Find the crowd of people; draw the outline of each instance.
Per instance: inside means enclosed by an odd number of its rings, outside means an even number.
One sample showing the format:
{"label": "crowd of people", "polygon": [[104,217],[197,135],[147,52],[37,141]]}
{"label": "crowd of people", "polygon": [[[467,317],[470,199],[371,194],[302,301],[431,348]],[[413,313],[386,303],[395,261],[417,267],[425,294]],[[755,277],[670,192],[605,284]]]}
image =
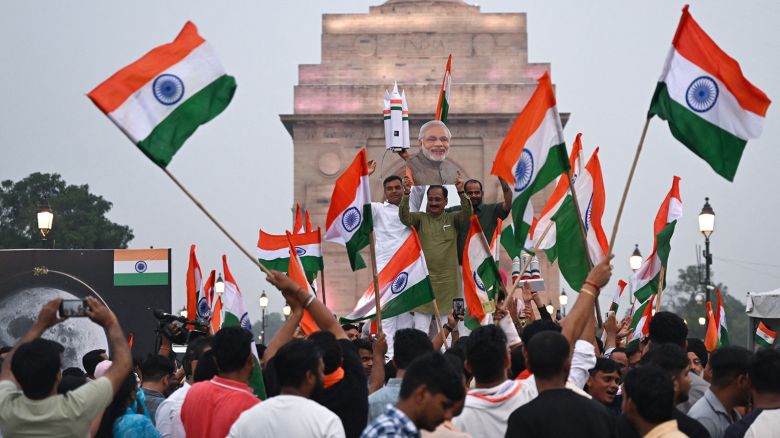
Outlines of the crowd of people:
{"label": "crowd of people", "polygon": [[[459,277],[463,235],[469,217],[475,213],[487,232],[510,213],[511,189],[501,180],[505,200],[496,204],[482,203],[482,184],[447,168],[430,174],[455,179],[428,187],[426,212],[410,212],[411,181],[393,175],[384,180],[385,203],[372,203],[380,271],[415,226],[419,233],[440,315],[427,306],[382,321],[376,334],[369,329],[371,323],[341,325],[325,304],[282,273],[274,271],[267,276],[291,307],[291,315],[266,345],[256,345],[250,332],[239,326],[223,327],[211,336],[194,337],[181,358],[172,351],[171,340],[164,336],[159,351],[135,361],[116,316],[100,301],[88,296],[86,316],[105,330],[110,349],[89,351],[83,358],[83,368],[62,368],[62,344],[41,338],[47,329],[64,320],[57,312],[61,299],[46,303],[30,330],[14,346],[0,349],[0,432],[3,437],[351,437],[651,437],[780,437],[780,350],[767,348],[752,352],[734,345],[707,352],[701,340],[688,338],[687,324],[675,313],[659,311],[652,317],[647,338],[628,342],[628,320],[618,321],[612,311],[601,328],[596,325],[595,304],[613,272],[609,257],[593,267],[567,317],[550,316],[538,294],[523,285],[510,297],[503,286],[489,322],[471,331],[464,328],[463,317],[450,302],[462,292]],[[420,131],[421,154],[428,166],[442,163],[449,146],[449,132],[441,122],[429,122]],[[448,211],[446,183],[454,182],[461,206]],[[304,337],[298,327],[305,313],[320,329]],[[262,376],[263,394],[249,385]]]}

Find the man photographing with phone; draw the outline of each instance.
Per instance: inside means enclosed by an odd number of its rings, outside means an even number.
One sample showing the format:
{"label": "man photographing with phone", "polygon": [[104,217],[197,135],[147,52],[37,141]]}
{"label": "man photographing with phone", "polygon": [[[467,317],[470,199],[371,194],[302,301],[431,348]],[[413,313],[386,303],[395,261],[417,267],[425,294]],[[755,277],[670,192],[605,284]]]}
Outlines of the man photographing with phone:
{"label": "man photographing with phone", "polygon": [[53,341],[40,338],[47,329],[66,319],[58,316],[63,300],[59,298],[45,304],[31,328],[19,341],[4,362],[0,376],[0,433],[4,436],[36,436],[57,437],[90,436],[90,424],[111,402],[114,395],[129,373],[132,365],[131,353],[116,316],[100,300],[88,296],[84,301],[83,313],[92,321],[104,328],[109,344],[113,363],[102,377],[81,386],[65,395],[57,395],[57,387],[61,379],[62,345]]}

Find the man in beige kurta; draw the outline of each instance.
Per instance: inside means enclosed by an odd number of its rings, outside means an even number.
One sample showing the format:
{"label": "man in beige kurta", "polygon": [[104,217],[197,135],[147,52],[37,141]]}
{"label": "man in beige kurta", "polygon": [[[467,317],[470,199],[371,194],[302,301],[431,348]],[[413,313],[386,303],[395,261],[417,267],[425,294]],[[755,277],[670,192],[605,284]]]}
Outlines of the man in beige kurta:
{"label": "man in beige kurta", "polygon": [[[401,201],[399,212],[401,222],[408,226],[414,226],[418,233],[427,265],[432,286],[439,312],[445,318],[451,311],[452,299],[461,295],[457,246],[458,230],[469,226],[469,219],[472,213],[471,202],[464,192],[462,176],[458,175],[455,182],[460,200],[461,212],[445,212],[448,194],[445,187],[435,185],[428,187],[426,212],[410,212],[408,195],[411,183],[407,181],[404,196]],[[428,333],[434,310],[432,303],[415,308],[414,327]],[[437,332],[442,327],[437,327]]]}

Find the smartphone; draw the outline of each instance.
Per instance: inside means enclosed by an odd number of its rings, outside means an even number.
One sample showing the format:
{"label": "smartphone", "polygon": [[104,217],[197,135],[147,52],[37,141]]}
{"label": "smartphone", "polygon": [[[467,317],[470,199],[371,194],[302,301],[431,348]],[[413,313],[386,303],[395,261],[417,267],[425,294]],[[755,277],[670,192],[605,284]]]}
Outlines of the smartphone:
{"label": "smartphone", "polygon": [[85,311],[87,307],[87,304],[85,300],[80,300],[64,299],[61,303],[59,309],[59,313],[60,317],[68,318],[69,317],[85,317],[86,315]]}
{"label": "smartphone", "polygon": [[465,306],[464,299],[462,298],[453,298],[452,303],[453,310],[455,315],[458,316],[465,316]]}

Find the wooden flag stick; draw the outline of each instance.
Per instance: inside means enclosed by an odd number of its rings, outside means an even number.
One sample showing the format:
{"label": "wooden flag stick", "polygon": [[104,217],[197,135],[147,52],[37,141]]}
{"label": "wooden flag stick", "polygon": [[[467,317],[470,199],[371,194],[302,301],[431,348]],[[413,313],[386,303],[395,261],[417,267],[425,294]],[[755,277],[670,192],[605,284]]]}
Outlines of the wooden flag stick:
{"label": "wooden flag stick", "polygon": [[655,308],[656,312],[660,310],[662,291],[663,293],[663,288],[665,273],[665,269],[662,265],[660,271],[657,296],[657,300],[655,304]]}
{"label": "wooden flag stick", "polygon": [[327,306],[326,300],[325,279],[325,271],[324,264],[321,270],[320,280],[322,293],[322,298],[323,304]]}
{"label": "wooden flag stick", "polygon": [[370,258],[374,286],[375,306],[375,318],[377,325],[377,333],[382,335],[381,313],[380,292],[378,279],[375,249],[375,236],[373,228],[369,236]]}
{"label": "wooden flag stick", "polygon": [[629,189],[634,175],[638,160],[641,152],[648,128],[650,120],[650,118],[647,118],[640,137],[639,143],[638,143],[635,155],[622,196],[616,218],[613,226],[613,230],[610,238],[608,254],[611,254],[613,250],[616,236]]}
{"label": "wooden flag stick", "polygon": [[226,237],[252,261],[263,272],[268,275],[270,275],[270,271],[260,263],[258,259],[254,257],[229,233],[210,213],[175,177],[165,168],[161,168],[164,172],[195,204],[223,233]]}
{"label": "wooden flag stick", "polygon": [[432,302],[434,310],[434,316],[437,326],[437,328],[442,338],[443,346],[447,351],[448,347],[446,341],[447,336],[442,328],[442,325],[440,317],[440,311],[437,304],[435,298]]}
{"label": "wooden flag stick", "polygon": [[[584,247],[585,255],[589,272],[593,267],[593,262],[591,259],[588,249],[587,237],[581,211],[578,200],[575,187],[571,177],[570,172],[564,172],[569,182],[569,189],[576,212],[576,215],[578,223],[579,233]],[[596,317],[598,323],[598,327],[603,327],[603,321],[599,301],[598,299],[594,300],[595,305]],[[609,257],[609,253],[605,255]]]}

